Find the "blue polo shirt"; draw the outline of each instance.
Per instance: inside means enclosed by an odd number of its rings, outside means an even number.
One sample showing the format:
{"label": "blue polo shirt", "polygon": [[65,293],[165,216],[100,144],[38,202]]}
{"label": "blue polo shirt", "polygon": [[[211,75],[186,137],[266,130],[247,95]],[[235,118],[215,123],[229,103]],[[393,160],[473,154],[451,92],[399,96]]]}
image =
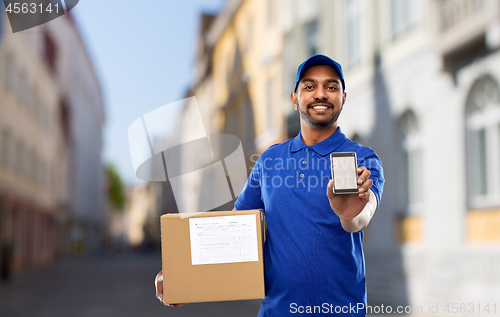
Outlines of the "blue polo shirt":
{"label": "blue polo shirt", "polygon": [[356,152],[358,166],[365,166],[371,171],[372,189],[379,204],[382,193],[384,181],[382,165],[378,156],[373,150],[350,140],[344,135],[339,127],[328,139],[311,146],[304,145],[300,132],[295,138],[268,148],[258,159],[244,188],[235,203],[235,208],[239,210],[256,209],[265,209],[268,232],[264,248],[266,296],[262,303],[259,316],[295,316],[302,313],[312,316],[321,316],[339,313],[346,316],[366,316],[366,310],[361,306],[366,304],[366,291],[364,257],[362,248],[363,232],[349,233],[342,228],[339,218],[331,208],[326,193],[327,184],[331,178],[330,152]]}

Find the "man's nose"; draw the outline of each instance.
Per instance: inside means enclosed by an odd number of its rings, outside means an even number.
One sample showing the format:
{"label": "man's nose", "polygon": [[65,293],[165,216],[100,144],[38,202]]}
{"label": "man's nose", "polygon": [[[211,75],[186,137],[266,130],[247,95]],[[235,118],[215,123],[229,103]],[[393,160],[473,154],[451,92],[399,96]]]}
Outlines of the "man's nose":
{"label": "man's nose", "polygon": [[315,93],[314,98],[317,99],[324,99],[324,100],[328,99],[328,95],[324,87],[318,87],[315,89]]}

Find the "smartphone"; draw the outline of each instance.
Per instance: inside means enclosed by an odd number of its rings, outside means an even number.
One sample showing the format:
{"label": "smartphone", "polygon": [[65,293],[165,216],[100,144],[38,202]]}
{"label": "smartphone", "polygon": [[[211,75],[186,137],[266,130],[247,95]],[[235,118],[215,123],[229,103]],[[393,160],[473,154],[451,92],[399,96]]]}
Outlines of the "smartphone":
{"label": "smartphone", "polygon": [[333,182],[333,192],[336,194],[358,194],[358,187],[357,182],[358,178],[357,167],[357,157],[355,152],[335,152],[330,154],[331,162],[331,167]]}

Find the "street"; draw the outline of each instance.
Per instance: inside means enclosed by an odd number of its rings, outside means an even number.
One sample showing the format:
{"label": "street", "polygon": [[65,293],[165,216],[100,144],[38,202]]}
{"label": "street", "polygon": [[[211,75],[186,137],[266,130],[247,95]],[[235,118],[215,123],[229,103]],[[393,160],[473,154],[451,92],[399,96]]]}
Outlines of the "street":
{"label": "street", "polygon": [[257,316],[260,305],[260,300],[191,304],[178,308],[172,308],[161,305],[155,296],[154,281],[155,274],[161,269],[161,257],[160,252],[154,253],[133,253],[113,255],[102,255],[79,258],[62,259],[55,263],[41,268],[27,269],[24,273],[15,275],[8,284],[0,284],[0,317],[64,317],[68,316],[77,317],[111,317],[118,316],[122,317],[149,316],[191,316],[216,317],[227,316],[236,317]]}

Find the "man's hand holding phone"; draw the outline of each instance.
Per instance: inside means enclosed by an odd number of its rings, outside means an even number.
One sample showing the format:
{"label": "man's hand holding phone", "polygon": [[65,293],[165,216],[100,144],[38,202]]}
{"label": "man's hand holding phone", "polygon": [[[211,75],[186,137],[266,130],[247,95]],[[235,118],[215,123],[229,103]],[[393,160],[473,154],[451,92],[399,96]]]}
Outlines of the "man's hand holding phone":
{"label": "man's hand holding phone", "polygon": [[359,188],[357,194],[334,194],[333,190],[334,184],[334,179],[330,180],[327,187],[327,195],[332,209],[339,216],[343,228],[349,232],[358,232],[362,230],[367,226],[373,215],[377,206],[376,198],[374,194],[370,189],[373,183],[373,182],[369,177],[371,173],[366,167],[362,166],[362,167],[357,168],[358,179],[357,180],[357,184]]}
{"label": "man's hand holding phone", "polygon": [[327,195],[329,199],[331,207],[340,218],[346,220],[351,220],[357,216],[363,209],[368,202],[370,195],[369,190],[373,183],[372,179],[369,179],[370,171],[363,166],[357,169],[358,176],[357,183],[359,187],[357,194],[334,194],[333,189],[334,183],[333,185],[334,179],[330,180],[327,187]]}

